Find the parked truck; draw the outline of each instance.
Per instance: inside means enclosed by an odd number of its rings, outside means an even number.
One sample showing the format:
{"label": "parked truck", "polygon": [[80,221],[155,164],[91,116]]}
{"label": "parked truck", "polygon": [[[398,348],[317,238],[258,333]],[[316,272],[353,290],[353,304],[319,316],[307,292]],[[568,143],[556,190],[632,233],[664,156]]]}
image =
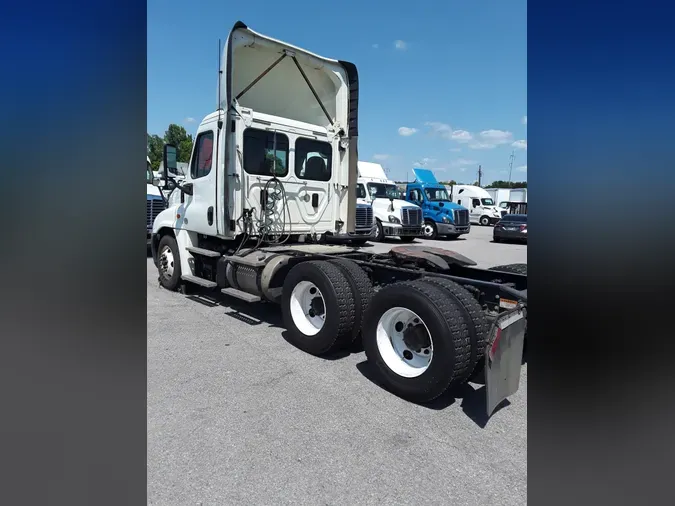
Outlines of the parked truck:
{"label": "parked truck", "polygon": [[426,402],[479,375],[486,383],[487,414],[518,389],[527,313],[527,275],[520,269],[507,265],[494,270],[479,269],[473,261],[457,253],[438,248],[403,245],[379,255],[350,246],[326,244],[328,237],[353,233],[356,228],[356,207],[359,79],[355,64],[326,58],[255,32],[238,21],[227,38],[222,57],[219,108],[204,118],[198,128],[188,175],[183,182],[173,181],[167,170],[175,165],[176,146],[164,145],[165,182],[181,196],[153,221],[152,250],[161,286],[169,290],[211,290],[250,303],[280,304],[288,342],[313,355],[331,354],[361,339],[369,363],[383,386],[395,394],[415,402]]}
{"label": "parked truck", "polygon": [[444,185],[438,182],[432,171],[421,168],[414,168],[413,173],[416,179],[413,183],[407,183],[405,189],[405,197],[407,201],[415,204],[421,208],[423,212],[424,225],[423,236],[428,239],[434,239],[438,236],[446,236],[450,238],[455,238],[470,232],[470,226],[468,210],[463,206],[453,203]]}
{"label": "parked truck", "polygon": [[479,224],[484,226],[493,225],[498,222],[502,215],[500,209],[496,206],[493,198],[486,190],[478,186],[468,185],[453,185],[451,188],[451,197],[452,201],[469,209],[470,222],[473,224]]}
{"label": "parked truck", "polygon": [[152,170],[149,156],[146,156],[147,160],[146,171],[146,214],[147,236],[147,247],[151,244],[152,229],[155,218],[166,208],[165,201],[159,188],[155,185],[156,181]]}
{"label": "parked truck", "polygon": [[384,170],[380,164],[362,161],[358,161],[357,199],[360,203],[372,205],[376,221],[376,231],[375,240],[382,241],[388,237],[399,237],[402,242],[413,242],[415,238],[423,235],[423,215],[421,207],[403,200],[395,182],[388,179]]}

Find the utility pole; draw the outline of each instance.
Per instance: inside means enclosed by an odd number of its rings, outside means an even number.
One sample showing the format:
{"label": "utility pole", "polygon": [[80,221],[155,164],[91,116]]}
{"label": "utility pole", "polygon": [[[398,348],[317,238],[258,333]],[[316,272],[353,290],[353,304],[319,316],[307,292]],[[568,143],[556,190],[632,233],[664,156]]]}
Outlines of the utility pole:
{"label": "utility pole", "polygon": [[478,170],[478,186],[481,187],[482,171],[481,165],[479,165]]}
{"label": "utility pole", "polygon": [[513,162],[515,158],[515,151],[512,151],[511,156],[510,154],[509,173],[509,177],[508,181],[509,183],[511,182],[511,178],[512,172]]}

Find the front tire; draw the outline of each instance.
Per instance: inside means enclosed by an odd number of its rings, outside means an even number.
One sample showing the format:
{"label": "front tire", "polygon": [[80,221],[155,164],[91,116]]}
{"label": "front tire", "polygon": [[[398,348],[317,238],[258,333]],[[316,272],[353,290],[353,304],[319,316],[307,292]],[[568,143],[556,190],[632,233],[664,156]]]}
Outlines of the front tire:
{"label": "front tire", "polygon": [[490,220],[488,216],[482,216],[479,221],[480,225],[484,226],[488,226],[490,224]]}
{"label": "front tire", "polygon": [[434,221],[429,220],[425,220],[424,229],[424,238],[432,240],[436,239],[438,235],[437,227]]}
{"label": "front tire", "polygon": [[168,290],[175,291],[177,290],[181,280],[181,268],[179,251],[176,239],[171,235],[165,235],[159,240],[158,251],[158,259],[157,263],[159,275],[159,282],[161,286]]}
{"label": "front tire", "polygon": [[383,230],[382,224],[378,219],[376,223],[377,227],[376,235],[374,239],[374,240],[379,242],[383,242],[385,240],[385,236]]}
{"label": "front tire", "polygon": [[287,275],[283,285],[281,303],[283,323],[288,333],[287,340],[296,347],[312,355],[320,355],[332,353],[351,343],[356,314],[354,295],[348,279],[342,270],[337,266],[325,261],[305,261],[293,267]]}
{"label": "front tire", "polygon": [[367,314],[362,332],[364,348],[368,360],[377,370],[384,386],[393,393],[405,399],[420,403],[431,401],[448,389],[463,382],[471,371],[472,344],[461,306],[454,298],[449,297],[442,288],[421,280],[391,284],[381,289],[374,296]]}

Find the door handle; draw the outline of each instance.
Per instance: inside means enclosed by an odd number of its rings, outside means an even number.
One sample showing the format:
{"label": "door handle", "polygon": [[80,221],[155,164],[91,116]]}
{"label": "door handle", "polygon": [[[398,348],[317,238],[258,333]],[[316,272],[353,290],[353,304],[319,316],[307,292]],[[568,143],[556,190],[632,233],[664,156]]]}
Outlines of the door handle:
{"label": "door handle", "polygon": [[319,195],[316,193],[315,192],[312,196],[312,206],[315,208],[317,208],[319,204]]}
{"label": "door handle", "polygon": [[207,211],[207,218],[208,224],[210,227],[213,223],[213,210],[214,212],[213,206],[210,206]]}

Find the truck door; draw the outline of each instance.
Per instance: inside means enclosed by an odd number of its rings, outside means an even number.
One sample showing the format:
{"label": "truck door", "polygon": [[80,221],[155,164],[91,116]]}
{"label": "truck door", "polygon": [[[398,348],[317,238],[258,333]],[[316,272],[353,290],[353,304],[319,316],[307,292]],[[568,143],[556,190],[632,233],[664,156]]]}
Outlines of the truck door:
{"label": "truck door", "polygon": [[330,142],[302,137],[297,137],[295,141],[292,171],[288,179],[287,195],[292,213],[297,213],[297,217],[294,221],[307,231],[311,231],[314,226],[324,229],[331,229],[335,220],[332,210],[334,206],[331,200],[331,185],[335,177],[333,147]]}
{"label": "truck door", "polygon": [[471,198],[470,215],[470,222],[475,223],[479,222],[481,215],[482,217],[482,212],[480,199],[476,198]]}
{"label": "truck door", "polygon": [[188,172],[186,176],[185,184],[192,187],[192,195],[184,194],[183,217],[185,228],[191,231],[208,235],[216,235],[216,211],[214,207],[216,200],[216,176],[215,163],[217,147],[215,141],[216,122],[209,122],[201,125],[195,142]]}

